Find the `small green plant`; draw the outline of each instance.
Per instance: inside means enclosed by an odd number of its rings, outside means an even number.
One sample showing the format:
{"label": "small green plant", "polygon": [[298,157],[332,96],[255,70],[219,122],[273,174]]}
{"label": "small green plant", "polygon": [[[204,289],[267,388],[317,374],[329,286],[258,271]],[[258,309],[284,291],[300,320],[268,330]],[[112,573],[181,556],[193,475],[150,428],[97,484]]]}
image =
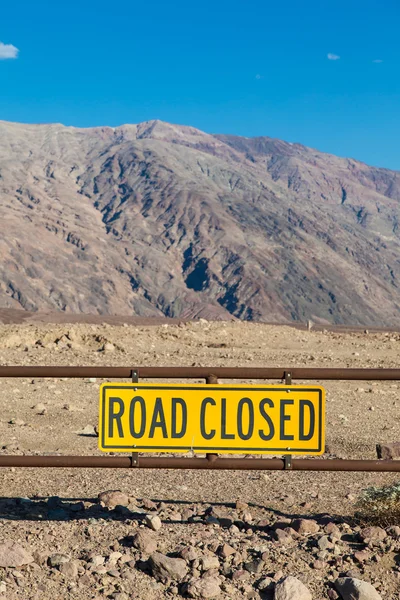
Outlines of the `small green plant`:
{"label": "small green plant", "polygon": [[364,490],[361,494],[356,505],[356,518],[362,522],[386,527],[392,525],[400,525],[400,482],[395,484],[379,487],[370,487]]}

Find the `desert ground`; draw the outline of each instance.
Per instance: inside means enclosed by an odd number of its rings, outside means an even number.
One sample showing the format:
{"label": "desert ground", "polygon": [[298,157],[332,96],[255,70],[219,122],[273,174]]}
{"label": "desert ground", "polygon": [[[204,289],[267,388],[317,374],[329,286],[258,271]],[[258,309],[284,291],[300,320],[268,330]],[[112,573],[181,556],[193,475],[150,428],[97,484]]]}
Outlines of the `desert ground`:
{"label": "desert ground", "polygon": [[[303,472],[122,470],[2,468],[1,473],[0,524],[0,598],[11,600],[79,599],[152,600],[178,597],[234,599],[247,598],[315,600],[345,598],[400,599],[400,528],[371,530],[354,518],[358,494],[368,486],[397,482],[396,474]],[[154,325],[61,323],[57,324],[32,322],[0,325],[0,365],[237,366],[398,367],[400,334],[394,332],[301,330],[295,328],[237,322],[199,322]],[[93,431],[98,421],[98,397],[101,380],[13,379],[0,379],[0,446],[2,454],[100,454]],[[376,458],[376,443],[400,441],[399,382],[342,382],[322,382],[327,392],[325,458]],[[371,584],[378,595],[340,596],[335,590],[336,579],[349,576]],[[280,583],[290,576],[303,583],[296,596],[288,594]],[[98,495],[108,490],[120,490],[119,494]]]}

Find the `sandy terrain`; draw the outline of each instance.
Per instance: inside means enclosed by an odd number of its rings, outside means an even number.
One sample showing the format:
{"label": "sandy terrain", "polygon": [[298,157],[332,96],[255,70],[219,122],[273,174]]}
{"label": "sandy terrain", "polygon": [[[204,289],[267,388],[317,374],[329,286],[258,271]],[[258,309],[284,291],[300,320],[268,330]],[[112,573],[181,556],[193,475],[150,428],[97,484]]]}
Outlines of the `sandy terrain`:
{"label": "sandy terrain", "polygon": [[[15,568],[0,568],[0,597],[32,599],[67,598],[84,600],[110,597],[118,600],[167,598],[187,593],[192,597],[249,598],[273,598],[275,583],[291,574],[304,582],[315,600],[338,597],[331,584],[345,573],[374,584],[383,600],[400,599],[399,542],[395,531],[363,544],[359,526],[353,523],[354,505],[360,490],[368,486],[397,480],[395,475],[338,473],[236,472],[19,469],[2,469],[0,517],[0,564],[5,553],[2,543],[13,539],[33,556],[34,562]],[[397,367],[400,339],[397,333],[338,333],[243,323],[195,323],[157,326],[113,326],[105,324],[25,324],[0,326],[0,365],[161,365]],[[99,454],[96,437],[79,435],[87,425],[96,426],[99,381],[9,379],[0,381],[0,436],[3,454]],[[399,386],[397,382],[327,382],[327,457],[376,458],[375,443],[400,440]],[[132,537],[139,530],[164,553],[176,558],[184,547],[190,546],[194,554],[187,558],[188,575],[177,581],[157,581],[157,571],[148,564],[149,552],[134,547]],[[120,490],[128,496],[125,507],[110,508],[99,505],[97,495],[106,490]],[[145,513],[158,514],[163,525],[154,533],[144,520]],[[292,519],[316,520],[309,534]],[[197,590],[206,582],[221,594],[206,596]],[[281,535],[275,531],[279,522],[292,528]],[[231,556],[224,556],[223,543],[233,548]],[[364,558],[357,559],[354,553],[366,549]],[[53,558],[60,553],[69,558]]]}

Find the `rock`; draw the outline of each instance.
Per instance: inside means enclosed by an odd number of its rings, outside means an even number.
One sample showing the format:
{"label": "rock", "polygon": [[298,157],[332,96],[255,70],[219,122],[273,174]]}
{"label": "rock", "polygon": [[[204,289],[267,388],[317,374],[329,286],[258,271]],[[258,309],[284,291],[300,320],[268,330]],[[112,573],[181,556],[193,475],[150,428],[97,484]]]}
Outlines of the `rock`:
{"label": "rock", "polygon": [[94,426],[90,425],[86,425],[84,429],[77,433],[80,435],[85,436],[96,436],[97,438],[98,434],[97,430]]}
{"label": "rock", "polygon": [[94,555],[96,556],[92,556],[90,563],[97,567],[103,565],[105,561],[105,559],[103,556],[99,555]]}
{"label": "rock", "polygon": [[198,578],[192,578],[189,582],[187,586],[187,593],[189,597],[199,599],[203,599],[214,598],[218,596],[221,592],[221,582],[218,577],[210,576],[212,577]]}
{"label": "rock", "polygon": [[98,496],[99,501],[102,505],[106,507],[113,508],[118,505],[127,506],[129,503],[129,497],[124,493],[119,490],[108,490],[110,491],[101,492]]}
{"label": "rock", "polygon": [[157,543],[153,536],[153,534],[147,530],[141,528],[133,537],[133,546],[138,549],[142,552],[146,554],[151,554],[157,550]]}
{"label": "rock", "polygon": [[65,562],[60,564],[59,570],[65,577],[69,579],[73,579],[77,577],[78,575],[78,568],[77,564],[73,561],[68,561],[70,562]]}
{"label": "rock", "polygon": [[308,535],[318,533],[320,529],[319,526],[315,520],[307,519],[294,519],[291,525],[294,530],[299,533],[303,535]]}
{"label": "rock", "polygon": [[398,526],[392,526],[386,529],[387,533],[392,537],[396,539],[400,538],[400,527]]}
{"label": "rock", "polygon": [[221,546],[219,551],[220,555],[224,558],[226,558],[235,553],[236,551],[233,547],[226,543]]}
{"label": "rock", "polygon": [[376,446],[376,450],[378,459],[388,460],[389,459],[400,459],[400,442],[392,442],[394,443],[378,444]]}
{"label": "rock", "polygon": [[325,550],[331,549],[333,548],[333,544],[330,541],[328,537],[324,535],[320,538],[319,539],[317,543],[320,550],[324,551]]}
{"label": "rock", "polygon": [[340,529],[339,529],[335,523],[331,522],[330,522],[325,525],[324,529],[326,533],[331,535],[339,539],[340,539],[341,535]]}
{"label": "rock", "polygon": [[158,531],[162,527],[162,523],[158,515],[146,515],[145,519],[146,525],[154,531]]}
{"label": "rock", "polygon": [[192,546],[187,546],[181,550],[180,555],[185,561],[190,562],[196,560],[198,557],[198,553],[196,549]]}
{"label": "rock", "polygon": [[228,529],[233,525],[234,521],[232,517],[226,516],[221,516],[219,517],[218,518],[218,524],[223,528]]}
{"label": "rock", "polygon": [[107,569],[107,574],[112,577],[117,578],[121,577],[120,576],[120,572],[116,569],[109,569],[108,571]]}
{"label": "rock", "polygon": [[108,556],[108,561],[114,563],[118,561],[123,555],[121,552],[115,551]]}
{"label": "rock", "polygon": [[232,580],[237,581],[237,580],[241,581],[245,580],[250,579],[250,573],[247,571],[243,569],[239,569],[232,574]]}
{"label": "rock", "polygon": [[33,556],[35,563],[41,566],[45,565],[47,563],[49,554],[48,553],[48,552],[37,550],[33,551]]}
{"label": "rock", "polygon": [[235,506],[236,510],[241,511],[243,511],[247,509],[248,508],[248,504],[240,500],[237,500]]}
{"label": "rock", "polygon": [[33,556],[28,552],[18,543],[10,540],[8,540],[0,544],[0,567],[17,567],[25,565],[30,563],[34,561]]}
{"label": "rock", "polygon": [[273,579],[270,577],[266,577],[257,583],[257,588],[262,591],[264,591],[273,587],[274,583]]}
{"label": "rock", "polygon": [[14,418],[9,421],[9,424],[20,426],[24,426],[25,424],[25,422],[23,420],[15,418]]}
{"label": "rock", "polygon": [[105,342],[101,349],[104,352],[114,352],[115,350],[115,345],[109,342]]}
{"label": "rock", "polygon": [[359,562],[363,562],[369,559],[371,556],[370,552],[367,551],[367,550],[364,550],[360,551],[356,551],[353,556],[354,556],[354,559]]}
{"label": "rock", "polygon": [[180,581],[186,576],[188,569],[185,560],[178,558],[171,558],[159,552],[155,552],[150,556],[149,565],[153,576],[158,580],[165,582],[169,580]]}
{"label": "rock", "polygon": [[346,577],[347,578],[340,578],[335,581],[335,587],[339,594],[342,600],[382,600],[381,596],[371,584],[358,579]]}
{"label": "rock", "polygon": [[53,555],[52,555],[48,558],[48,562],[49,566],[54,567],[60,567],[62,563],[66,563],[70,561],[70,557],[66,555],[58,553]]}
{"label": "rock", "polygon": [[366,543],[371,542],[382,541],[387,538],[387,533],[382,527],[372,526],[362,529],[359,534],[361,539]]}
{"label": "rock", "polygon": [[275,591],[274,600],[312,600],[312,596],[310,592],[304,584],[298,579],[292,576],[287,576],[284,580],[276,584]]}
{"label": "rock", "polygon": [[259,574],[262,571],[265,564],[263,560],[259,559],[256,559],[245,563],[244,566],[245,570],[251,573]]}
{"label": "rock", "polygon": [[143,499],[142,503],[144,508],[148,510],[157,510],[157,504],[151,500],[149,499]]}
{"label": "rock", "polygon": [[251,513],[249,511],[245,511],[242,515],[242,520],[246,523],[250,523],[253,521],[253,517]]}
{"label": "rock", "polygon": [[272,536],[275,540],[284,545],[290,544],[294,541],[290,534],[288,534],[285,530],[281,529],[276,529],[276,530],[272,532]]}
{"label": "rock", "polygon": [[220,565],[218,557],[214,555],[209,555],[211,556],[204,556],[200,558],[200,564],[203,571],[206,571],[212,569],[218,569]]}
{"label": "rock", "polygon": [[69,519],[69,515],[68,515],[67,511],[62,508],[56,508],[54,509],[50,509],[48,512],[48,517],[50,520],[65,521]]}
{"label": "rock", "polygon": [[327,563],[322,560],[317,560],[312,563],[312,568],[316,570],[321,570],[327,567]]}
{"label": "rock", "polygon": [[47,413],[47,411],[46,406],[42,403],[40,403],[32,407],[36,414],[41,415],[43,415]]}

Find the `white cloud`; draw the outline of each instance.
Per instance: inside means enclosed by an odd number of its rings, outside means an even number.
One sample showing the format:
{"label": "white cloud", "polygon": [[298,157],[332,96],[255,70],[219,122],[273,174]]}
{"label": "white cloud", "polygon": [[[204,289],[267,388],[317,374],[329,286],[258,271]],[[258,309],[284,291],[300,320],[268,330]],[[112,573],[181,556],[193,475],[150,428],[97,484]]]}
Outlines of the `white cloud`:
{"label": "white cloud", "polygon": [[0,43],[0,60],[7,59],[16,59],[19,51],[14,45],[10,44],[5,44],[1,42]]}
{"label": "white cloud", "polygon": [[264,78],[264,76],[260,74],[256,74],[255,79],[259,80]]}
{"label": "white cloud", "polygon": [[375,59],[374,61],[373,59],[373,63],[383,63],[383,60],[379,59]]}
{"label": "white cloud", "polygon": [[327,56],[328,59],[331,60],[335,61],[340,59],[340,56],[336,54],[330,53],[328,53]]}

